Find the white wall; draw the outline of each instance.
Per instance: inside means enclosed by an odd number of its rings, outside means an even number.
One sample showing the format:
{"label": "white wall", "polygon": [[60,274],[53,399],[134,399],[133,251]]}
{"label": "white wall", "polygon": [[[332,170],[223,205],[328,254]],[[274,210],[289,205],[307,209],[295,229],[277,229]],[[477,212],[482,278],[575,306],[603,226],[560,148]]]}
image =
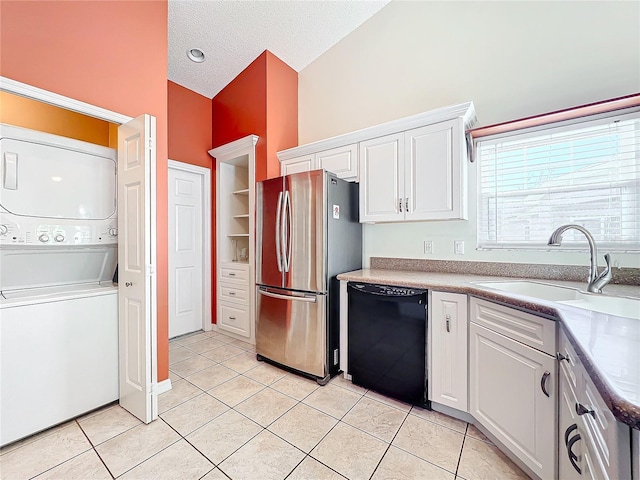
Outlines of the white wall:
{"label": "white wall", "polygon": [[[640,3],[633,1],[529,1],[525,2],[453,1],[392,1],[389,5],[299,73],[299,141],[303,144],[439,107],[471,100],[475,103],[479,125],[487,125],[638,92],[640,88]],[[588,264],[587,254],[555,250],[543,253],[476,251],[476,169],[474,163],[470,168],[469,189],[470,205],[468,221],[366,225],[364,244],[365,264],[370,256],[573,264]],[[618,265],[640,267],[640,254],[613,254],[613,259]],[[465,256],[453,255],[453,240],[465,240]],[[434,255],[424,255],[422,241],[429,239],[434,241]]]}

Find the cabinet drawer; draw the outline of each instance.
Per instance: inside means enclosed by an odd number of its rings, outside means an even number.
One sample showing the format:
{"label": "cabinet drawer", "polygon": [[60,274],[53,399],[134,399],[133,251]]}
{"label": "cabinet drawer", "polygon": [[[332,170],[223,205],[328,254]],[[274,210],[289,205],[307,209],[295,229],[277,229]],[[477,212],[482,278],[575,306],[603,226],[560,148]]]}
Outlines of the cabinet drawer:
{"label": "cabinet drawer", "polygon": [[248,304],[249,297],[248,292],[248,288],[245,286],[236,285],[232,283],[225,282],[220,284],[220,301],[225,301]]}
{"label": "cabinet drawer", "polygon": [[555,357],[556,353],[555,336],[555,329],[556,325],[554,321],[543,318],[514,309],[472,297],[470,303],[470,320],[485,327],[531,347],[537,349]]}
{"label": "cabinet drawer", "polygon": [[222,302],[220,304],[218,322],[218,327],[224,330],[244,336],[250,336],[249,319],[249,311],[247,306]]}
{"label": "cabinet drawer", "polygon": [[247,283],[249,278],[248,265],[245,269],[243,266],[229,266],[228,264],[220,266],[220,278],[223,280],[235,281],[245,283]]}

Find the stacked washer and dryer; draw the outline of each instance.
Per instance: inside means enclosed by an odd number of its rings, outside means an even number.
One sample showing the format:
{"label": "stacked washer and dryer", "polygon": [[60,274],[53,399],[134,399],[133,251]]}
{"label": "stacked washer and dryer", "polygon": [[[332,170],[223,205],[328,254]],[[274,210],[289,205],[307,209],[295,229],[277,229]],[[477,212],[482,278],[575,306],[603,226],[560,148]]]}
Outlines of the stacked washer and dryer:
{"label": "stacked washer and dryer", "polygon": [[80,141],[2,124],[0,128],[0,336],[0,445],[5,445],[118,399],[118,297],[113,278],[117,265],[117,164],[115,150]]}

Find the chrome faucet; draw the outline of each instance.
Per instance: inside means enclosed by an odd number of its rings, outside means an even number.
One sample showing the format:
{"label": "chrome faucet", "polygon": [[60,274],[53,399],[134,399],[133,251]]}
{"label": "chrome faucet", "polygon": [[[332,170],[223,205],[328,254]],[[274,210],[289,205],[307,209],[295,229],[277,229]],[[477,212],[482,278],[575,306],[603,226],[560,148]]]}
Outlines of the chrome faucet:
{"label": "chrome faucet", "polygon": [[602,289],[610,282],[612,275],[610,264],[610,256],[608,253],[604,255],[606,266],[602,272],[598,274],[597,257],[597,252],[595,242],[592,236],[588,230],[581,226],[576,224],[567,224],[558,228],[552,233],[548,242],[548,246],[560,246],[562,241],[562,235],[566,230],[573,229],[577,230],[583,233],[587,239],[590,251],[590,265],[587,291],[593,293],[602,293]]}

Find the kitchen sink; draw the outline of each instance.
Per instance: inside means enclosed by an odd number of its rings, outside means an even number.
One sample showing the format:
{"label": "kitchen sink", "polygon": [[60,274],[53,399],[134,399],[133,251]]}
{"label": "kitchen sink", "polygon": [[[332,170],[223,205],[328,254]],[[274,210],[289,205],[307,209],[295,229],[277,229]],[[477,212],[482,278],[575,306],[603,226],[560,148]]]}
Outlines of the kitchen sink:
{"label": "kitchen sink", "polygon": [[567,305],[611,315],[632,318],[640,320],[640,299],[617,297],[600,294],[584,293],[572,288],[527,281],[501,281],[497,282],[478,282],[477,285],[484,287],[555,302],[560,304]]}

